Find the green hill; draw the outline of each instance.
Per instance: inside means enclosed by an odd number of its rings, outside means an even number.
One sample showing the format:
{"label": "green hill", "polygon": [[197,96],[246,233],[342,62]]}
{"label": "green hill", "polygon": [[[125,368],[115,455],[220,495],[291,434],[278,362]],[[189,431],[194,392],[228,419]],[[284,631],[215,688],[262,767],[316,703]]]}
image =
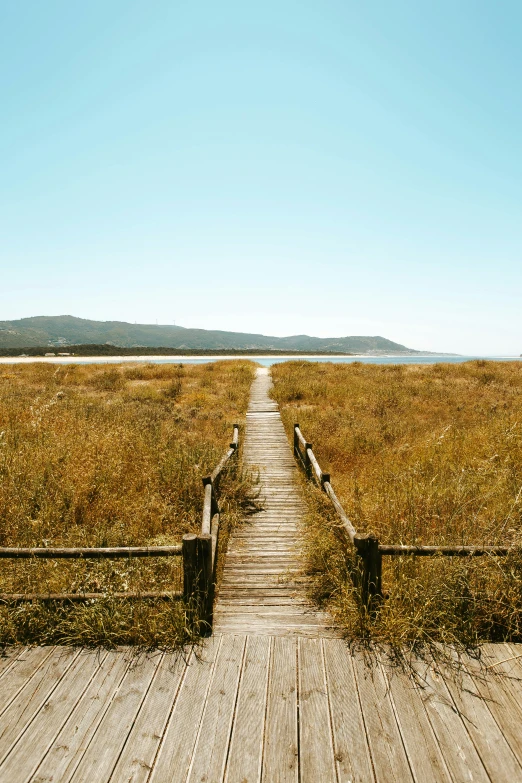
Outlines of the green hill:
{"label": "green hill", "polygon": [[67,316],[40,316],[10,321],[0,321],[0,349],[26,348],[39,346],[58,347],[83,344],[109,344],[117,347],[132,348],[161,347],[177,349],[238,350],[324,351],[369,354],[414,354],[419,352],[379,336],[354,336],[335,338],[321,338],[299,335],[282,338],[257,334],[186,328],[180,326],[136,324],[114,321],[96,321]]}

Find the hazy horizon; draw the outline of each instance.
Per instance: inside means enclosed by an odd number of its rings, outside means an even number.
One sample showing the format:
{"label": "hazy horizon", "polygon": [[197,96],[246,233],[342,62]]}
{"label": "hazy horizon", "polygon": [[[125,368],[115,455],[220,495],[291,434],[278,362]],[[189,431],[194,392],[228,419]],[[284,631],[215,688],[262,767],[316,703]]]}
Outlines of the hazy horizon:
{"label": "hazy horizon", "polygon": [[94,320],[114,320],[283,336],[305,334],[319,337],[377,335],[412,348],[470,355],[519,355],[522,351],[522,109],[517,98],[522,70],[522,6],[514,2],[412,2],[272,2],[252,7],[236,2],[185,4],[94,0],[82,6],[51,0],[29,7],[8,1],[3,11],[0,53],[0,236],[0,320],[14,320],[40,312],[68,313]]}

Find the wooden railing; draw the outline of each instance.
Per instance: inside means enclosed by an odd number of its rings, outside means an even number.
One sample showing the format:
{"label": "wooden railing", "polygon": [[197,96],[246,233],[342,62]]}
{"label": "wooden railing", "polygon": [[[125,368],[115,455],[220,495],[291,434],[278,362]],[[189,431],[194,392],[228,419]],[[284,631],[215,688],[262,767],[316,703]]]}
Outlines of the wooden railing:
{"label": "wooden railing", "polygon": [[229,449],[210,476],[203,478],[204,498],[200,535],[184,534],[182,544],[184,568],[184,583],[183,592],[188,602],[193,621],[199,622],[201,632],[211,629],[215,587],[220,524],[220,511],[218,501],[219,482],[223,470],[229,461],[237,452],[239,440],[239,426],[235,424]]}
{"label": "wooden railing", "polygon": [[459,557],[494,556],[506,556],[514,551],[513,547],[503,546],[430,546],[406,545],[382,545],[374,534],[358,534],[339,501],[330,482],[330,475],[322,471],[312,449],[312,444],[306,441],[298,424],[294,424],[294,454],[309,480],[315,481],[329,497],[342,524],[339,528],[346,541],[353,545],[360,559],[359,574],[355,575],[354,581],[360,589],[362,605],[373,612],[382,598],[382,555],[398,556],[455,556]]}
{"label": "wooden railing", "polygon": [[[128,600],[186,600],[191,621],[198,619],[205,625],[211,624],[219,529],[219,509],[217,495],[220,477],[230,458],[236,453],[239,440],[239,426],[235,424],[233,430],[233,439],[228,450],[211,475],[203,479],[204,491],[203,511],[200,535],[185,534],[181,545],[141,547],[86,547],[66,548],[60,547],[24,548],[0,547],[0,559],[102,559],[168,557],[183,557],[183,590],[160,592],[120,592],[110,593],[110,597]],[[80,592],[76,593],[0,593],[0,602],[10,604],[31,601],[56,601],[83,602],[105,597],[106,593],[101,592],[91,593]]]}

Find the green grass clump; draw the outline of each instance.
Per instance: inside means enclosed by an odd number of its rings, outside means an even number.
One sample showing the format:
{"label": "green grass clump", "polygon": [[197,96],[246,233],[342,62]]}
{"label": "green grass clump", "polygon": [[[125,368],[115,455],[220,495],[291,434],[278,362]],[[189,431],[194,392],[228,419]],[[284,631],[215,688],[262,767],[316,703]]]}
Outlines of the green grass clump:
{"label": "green grass clump", "polygon": [[[475,361],[456,365],[442,364],[424,366],[303,363],[290,362],[273,367],[274,396],[281,406],[288,433],[297,420],[306,438],[314,444],[314,451],[323,470],[330,472],[336,493],[359,533],[375,532],[381,543],[433,545],[520,545],[522,541],[522,366],[518,363]],[[507,558],[486,557],[477,559],[384,557],[383,564],[383,589],[386,597],[373,621],[360,611],[350,577],[353,562],[350,550],[338,545],[338,521],[322,495],[310,489],[311,514],[308,535],[308,563],[316,599],[327,606],[350,638],[370,638],[391,644],[416,646],[442,642],[473,647],[481,640],[522,640],[522,559],[516,551]]]}
{"label": "green grass clump", "polygon": [[[199,531],[203,495],[201,478],[210,473],[228,447],[234,422],[243,422],[255,365],[242,361],[223,361],[205,365],[88,365],[55,366],[47,364],[17,365],[0,367],[0,547],[61,546],[126,546],[179,544],[184,533]],[[181,590],[182,585],[181,558],[122,561],[0,561],[0,593],[103,592],[107,597],[88,605],[30,604],[0,608],[0,645],[19,643],[128,644],[171,647],[192,639],[181,603],[118,601],[110,597],[113,592]],[[252,485],[234,459],[220,485],[223,542],[250,502]]]}

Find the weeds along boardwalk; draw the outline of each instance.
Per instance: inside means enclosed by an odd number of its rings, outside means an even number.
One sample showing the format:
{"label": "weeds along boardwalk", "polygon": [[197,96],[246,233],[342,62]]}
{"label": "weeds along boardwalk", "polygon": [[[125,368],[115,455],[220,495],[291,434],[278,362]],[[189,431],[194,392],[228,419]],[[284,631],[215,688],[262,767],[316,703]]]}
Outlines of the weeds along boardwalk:
{"label": "weeds along boardwalk", "polygon": [[337,635],[328,616],[310,605],[306,596],[306,583],[300,551],[301,528],[306,510],[304,499],[297,477],[297,467],[282,424],[277,404],[270,397],[271,377],[267,368],[259,368],[253,383],[248,411],[244,449],[244,464],[259,469],[261,510],[249,517],[230,539],[218,599],[214,613],[214,631],[220,633],[269,634],[287,636],[296,635],[312,637]]}

